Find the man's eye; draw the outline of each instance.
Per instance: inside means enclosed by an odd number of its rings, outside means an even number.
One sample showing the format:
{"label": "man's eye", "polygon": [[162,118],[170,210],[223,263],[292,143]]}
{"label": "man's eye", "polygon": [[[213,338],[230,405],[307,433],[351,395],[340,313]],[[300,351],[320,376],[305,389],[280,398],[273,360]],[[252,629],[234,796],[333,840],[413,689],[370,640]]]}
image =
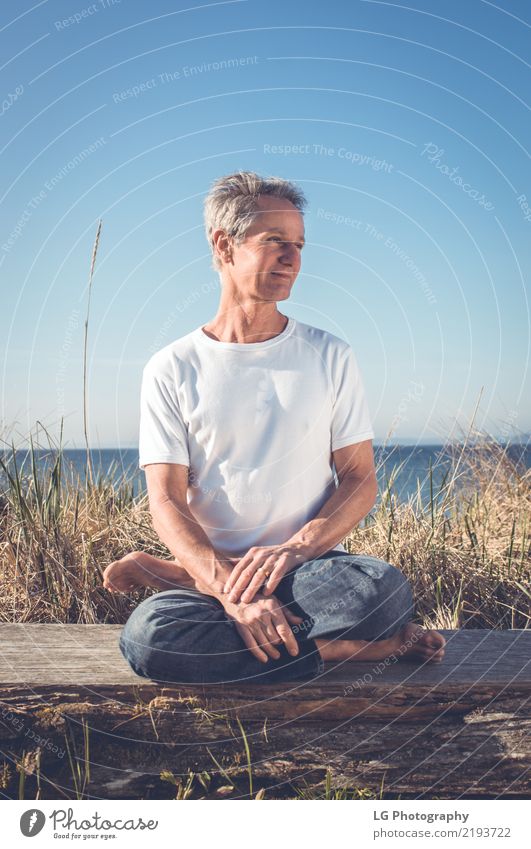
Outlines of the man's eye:
{"label": "man's eye", "polygon": [[[281,242],[285,244],[290,244],[290,242],[285,240],[280,239],[280,237],[269,237],[268,240],[275,240]],[[295,244],[298,249],[301,250],[303,249],[304,245],[300,243],[292,243]]]}

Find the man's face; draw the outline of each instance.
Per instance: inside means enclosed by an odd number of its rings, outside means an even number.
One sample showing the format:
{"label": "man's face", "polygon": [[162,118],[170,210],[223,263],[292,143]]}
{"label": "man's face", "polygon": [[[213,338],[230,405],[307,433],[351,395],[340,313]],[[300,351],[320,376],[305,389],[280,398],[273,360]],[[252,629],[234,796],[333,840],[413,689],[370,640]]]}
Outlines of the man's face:
{"label": "man's face", "polygon": [[239,245],[232,244],[232,262],[224,266],[232,284],[241,296],[262,301],[277,301],[287,299],[301,266],[301,254],[304,243],[304,229],[303,216],[289,200],[267,196],[263,196],[258,199],[258,209],[256,219],[247,232],[244,241]]}

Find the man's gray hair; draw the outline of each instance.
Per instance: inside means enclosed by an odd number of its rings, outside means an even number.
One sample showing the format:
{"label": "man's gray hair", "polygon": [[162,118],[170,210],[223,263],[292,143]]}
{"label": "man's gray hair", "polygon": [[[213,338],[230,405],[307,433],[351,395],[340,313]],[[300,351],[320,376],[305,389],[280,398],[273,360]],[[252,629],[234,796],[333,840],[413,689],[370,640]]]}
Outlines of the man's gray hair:
{"label": "man's gray hair", "polygon": [[223,229],[227,234],[232,236],[237,244],[242,242],[248,229],[257,217],[257,199],[264,195],[287,199],[303,214],[307,201],[302,190],[292,182],[278,177],[261,177],[253,171],[239,171],[219,178],[213,183],[204,201],[204,216],[206,235],[213,254],[213,269],[220,271],[221,263],[215,252],[212,235],[216,229]]}

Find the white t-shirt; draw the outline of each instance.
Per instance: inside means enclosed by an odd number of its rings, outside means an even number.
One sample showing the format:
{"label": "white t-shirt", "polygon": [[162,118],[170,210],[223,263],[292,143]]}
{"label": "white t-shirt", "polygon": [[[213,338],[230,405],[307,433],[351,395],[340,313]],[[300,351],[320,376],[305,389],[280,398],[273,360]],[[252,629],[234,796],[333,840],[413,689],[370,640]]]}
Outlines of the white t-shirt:
{"label": "white t-shirt", "polygon": [[200,327],[168,345],[151,357],[143,370],[139,448],[139,468],[152,463],[174,463],[189,466],[188,507],[217,551],[225,556],[242,557],[251,546],[283,544],[317,514],[335,490],[336,479],[331,451],[374,437],[362,380],[353,351],[348,343],[328,332],[290,318],[283,332],[271,339],[254,343],[221,342],[208,337]]}

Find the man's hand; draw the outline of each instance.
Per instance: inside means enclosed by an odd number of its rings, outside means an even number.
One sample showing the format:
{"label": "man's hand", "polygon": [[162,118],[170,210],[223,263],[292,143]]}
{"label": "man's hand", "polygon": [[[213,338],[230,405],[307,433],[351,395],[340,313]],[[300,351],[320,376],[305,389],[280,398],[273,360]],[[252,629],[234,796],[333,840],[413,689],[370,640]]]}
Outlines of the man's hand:
{"label": "man's hand", "polygon": [[288,651],[293,657],[299,653],[298,645],[289,623],[299,624],[304,620],[300,617],[295,615],[286,607],[281,606],[277,599],[273,597],[266,598],[260,595],[252,602],[248,603],[241,602],[233,603],[226,598],[221,601],[228,616],[234,620],[237,629],[245,644],[255,657],[263,663],[267,663],[269,658],[278,659],[281,655],[275,645],[284,643]]}
{"label": "man's hand", "polygon": [[224,587],[225,592],[229,594],[229,601],[237,601],[241,598],[242,602],[249,602],[253,599],[260,588],[265,596],[270,596],[274,591],[283,577],[292,569],[304,563],[309,557],[308,551],[299,543],[284,543],[286,544],[261,547],[252,547],[233,569]]}

